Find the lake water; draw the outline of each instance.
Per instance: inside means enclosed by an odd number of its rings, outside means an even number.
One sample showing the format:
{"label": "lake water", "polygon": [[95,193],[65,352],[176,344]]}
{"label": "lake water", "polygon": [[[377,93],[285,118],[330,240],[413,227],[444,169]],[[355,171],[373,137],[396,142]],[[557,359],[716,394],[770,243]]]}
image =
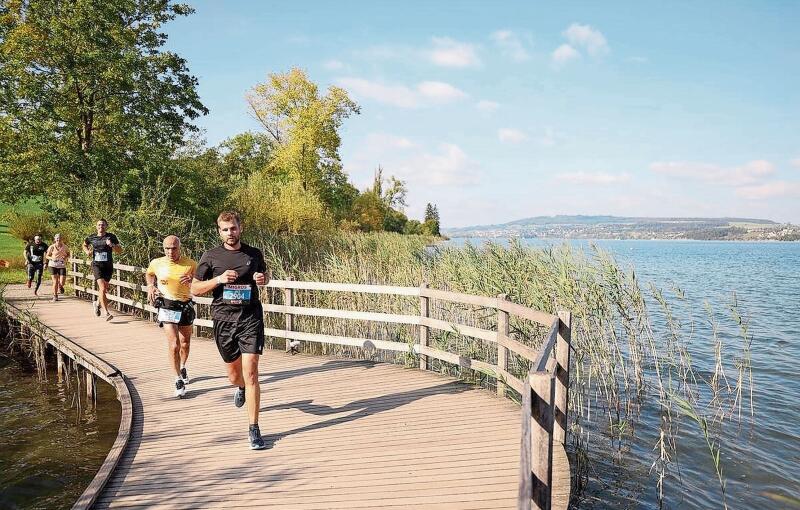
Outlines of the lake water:
{"label": "lake water", "polygon": [[[735,424],[727,424],[722,450],[722,462],[729,508],[800,508],[784,498],[800,499],[800,325],[800,243],[607,240],[590,241],[611,253],[623,267],[634,268],[641,283],[652,282],[666,291],[675,285],[686,291],[686,303],[677,306],[694,317],[693,363],[698,374],[705,375],[713,371],[714,356],[702,302],[709,301],[719,317],[727,314],[733,291],[737,294],[740,310],[750,317],[750,330],[753,336],[752,357],[756,419],[753,427],[745,420],[740,430]],[[594,508],[657,508],[655,485],[649,470],[653,457],[652,443],[633,445],[627,457],[639,460],[622,466],[610,453],[596,468],[604,472],[592,478],[585,507]],[[673,478],[666,489],[668,508],[706,509],[722,508],[721,494],[706,446],[696,425],[678,432],[680,482]],[[524,244],[540,247],[568,243],[588,250],[591,242],[531,239]],[[721,334],[726,346],[739,347],[742,340],[730,326]],[[458,245],[468,242],[479,246],[485,239],[454,239],[448,242]],[[655,431],[656,418],[643,427],[642,436]],[[729,371],[728,378],[737,375]]]}
{"label": "lake water", "polygon": [[58,383],[54,371],[49,366],[48,381],[39,381],[34,370],[23,363],[0,352],[0,509],[69,509],[93,478],[106,456],[116,437],[120,418],[120,407],[112,387],[102,382],[98,384],[97,408],[86,407],[85,401],[80,414],[74,405],[75,392]]}

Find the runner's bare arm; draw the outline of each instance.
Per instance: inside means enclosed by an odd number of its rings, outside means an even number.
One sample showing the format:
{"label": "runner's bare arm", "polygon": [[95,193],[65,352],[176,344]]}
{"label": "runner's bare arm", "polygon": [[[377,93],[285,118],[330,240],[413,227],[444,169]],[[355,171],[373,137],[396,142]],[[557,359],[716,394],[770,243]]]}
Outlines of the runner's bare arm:
{"label": "runner's bare arm", "polygon": [[257,272],[255,273],[254,274],[254,280],[256,284],[257,285],[262,286],[266,284],[268,280],[267,279],[266,274],[262,272]]}
{"label": "runner's bare arm", "polygon": [[197,278],[193,278],[191,286],[191,294],[197,296],[205,294],[215,288],[220,284],[231,283],[238,277],[236,271],[230,270],[226,270],[223,274],[205,281],[198,280]]}
{"label": "runner's bare arm", "polygon": [[150,273],[146,273],[145,276],[147,284],[148,301],[149,301],[151,305],[154,303],[156,295],[156,279],[155,275]]}

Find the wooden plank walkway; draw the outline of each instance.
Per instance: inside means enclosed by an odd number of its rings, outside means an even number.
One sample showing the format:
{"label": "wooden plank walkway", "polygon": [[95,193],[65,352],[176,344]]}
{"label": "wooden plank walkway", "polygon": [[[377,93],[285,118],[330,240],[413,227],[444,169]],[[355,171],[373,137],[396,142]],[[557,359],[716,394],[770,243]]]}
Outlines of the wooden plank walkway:
{"label": "wooden plank walkway", "polygon": [[97,502],[96,508],[289,508],[293,509],[398,508],[515,508],[517,495],[520,437],[520,407],[490,393],[435,374],[391,365],[267,351],[261,361],[262,408],[261,431],[275,445],[265,452],[248,450],[246,410],[233,407],[232,388],[224,375],[223,364],[211,339],[193,339],[188,366],[190,381],[185,399],[172,397],[174,377],[168,367],[164,334],[154,324],[121,314],[108,323],[94,316],[89,302],[68,297],[54,304],[46,296],[36,300],[24,286],[9,286],[5,297],[17,306],[31,307],[41,321],[120,369],[131,382],[134,405],[133,436],[114,476]]}

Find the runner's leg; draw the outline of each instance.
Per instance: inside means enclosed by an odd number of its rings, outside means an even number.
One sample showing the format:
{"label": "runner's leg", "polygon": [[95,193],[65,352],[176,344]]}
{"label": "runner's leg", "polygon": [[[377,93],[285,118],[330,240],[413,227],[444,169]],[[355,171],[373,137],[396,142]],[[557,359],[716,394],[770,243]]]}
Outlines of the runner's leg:
{"label": "runner's leg", "polygon": [[40,287],[42,278],[42,274],[44,269],[44,265],[37,265],[36,267],[35,265],[35,270],[38,274],[36,283],[34,293],[38,295],[38,291]]}
{"label": "runner's leg", "polygon": [[192,332],[192,328],[191,324],[186,326],[178,326],[179,333],[180,349],[180,366],[185,366],[187,362],[189,354],[190,346],[190,341]]}
{"label": "runner's leg", "polygon": [[242,371],[242,358],[241,356],[234,361],[230,363],[226,363],[227,375],[229,380],[234,386],[241,387],[246,387]]}
{"label": "runner's leg", "polygon": [[178,335],[178,326],[175,324],[164,323],[163,326],[166,334],[168,349],[168,359],[176,376],[180,377],[180,347]]}
{"label": "runner's leg", "polygon": [[99,293],[99,303],[101,307],[107,314],[109,313],[108,306],[108,300],[106,295],[109,283],[105,280],[101,278],[97,280]]}
{"label": "runner's leg", "polygon": [[53,297],[54,301],[58,301],[59,281],[60,276],[56,273],[52,275],[53,289]]}
{"label": "runner's leg", "polygon": [[258,365],[260,356],[256,354],[243,353],[241,357],[241,365],[244,383],[249,422],[250,425],[258,424],[258,420],[260,407],[260,387],[258,379]]}

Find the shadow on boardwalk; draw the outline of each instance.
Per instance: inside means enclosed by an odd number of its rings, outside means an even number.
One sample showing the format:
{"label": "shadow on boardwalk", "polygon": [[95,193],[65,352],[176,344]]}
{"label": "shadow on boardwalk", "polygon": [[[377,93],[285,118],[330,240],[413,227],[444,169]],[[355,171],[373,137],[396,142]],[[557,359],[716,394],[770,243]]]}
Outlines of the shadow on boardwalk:
{"label": "shadow on boardwalk", "polygon": [[312,400],[304,400],[269,406],[260,409],[264,411],[269,411],[289,409],[297,409],[303,412],[317,416],[326,416],[344,413],[352,413],[347,415],[311,424],[283,432],[269,435],[267,440],[274,442],[294,434],[312,431],[332,426],[350,422],[404,406],[421,399],[435,395],[453,395],[474,390],[474,387],[458,382],[449,382],[440,385],[391,394],[373,397],[352,402],[342,406],[336,407],[314,404]]}
{"label": "shadow on boardwalk", "polygon": [[[295,377],[354,368],[371,369],[376,365],[377,362],[357,360],[331,360],[319,365],[312,365],[300,368],[271,373],[260,379],[261,385],[273,383],[289,379]],[[226,380],[226,384],[209,388],[188,391],[184,399],[191,399],[210,392],[225,390],[233,391],[233,386],[227,382],[227,376],[222,375],[218,376],[202,376],[190,379],[190,383],[206,380],[221,379]],[[220,365],[220,372],[225,371]]]}

